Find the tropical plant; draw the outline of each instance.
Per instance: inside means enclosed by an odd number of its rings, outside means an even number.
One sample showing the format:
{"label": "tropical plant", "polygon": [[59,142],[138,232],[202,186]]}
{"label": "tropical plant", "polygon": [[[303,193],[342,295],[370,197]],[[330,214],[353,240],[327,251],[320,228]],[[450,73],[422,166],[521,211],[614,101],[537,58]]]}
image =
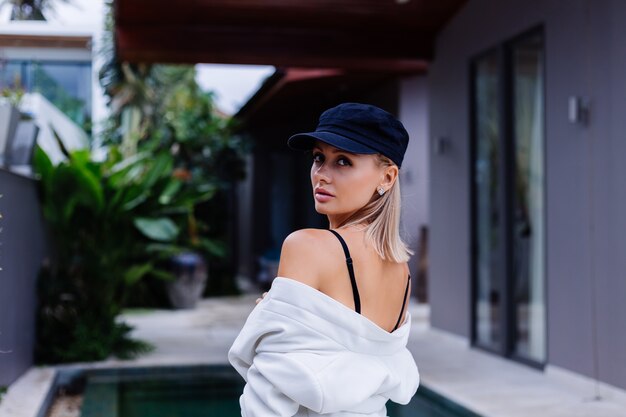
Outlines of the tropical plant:
{"label": "tropical plant", "polygon": [[114,37],[113,0],[105,2],[106,9],[103,36],[99,53],[102,57],[104,62],[99,71],[99,80],[108,101],[109,112],[110,116],[104,134],[105,144],[120,144],[124,157],[130,157],[137,151],[138,143],[151,136],[156,129],[155,124],[158,120],[160,103],[168,86],[159,84],[157,79],[152,74],[154,66],[150,64],[121,62],[117,59]]}
{"label": "tropical plant", "polygon": [[172,255],[190,250],[219,247],[218,243],[199,237],[194,241],[189,240],[181,230],[181,225],[193,224],[191,208],[197,203],[210,199],[215,192],[215,187],[199,186],[176,174],[172,155],[167,151],[152,153],[144,152],[125,159],[118,147],[113,146],[104,161],[94,161],[87,150],[74,151],[67,154],[67,160],[54,167],[41,148],[36,147],[34,161],[35,172],[40,176],[42,209],[49,228],[53,251],[50,261],[42,268],[38,282],[39,301],[37,327],[36,360],[41,363],[101,360],[112,354],[125,358],[150,350],[149,345],[129,338],[130,327],[116,320],[136,284],[149,275],[164,280],[173,279],[165,263]]}
{"label": "tropical plant", "polygon": [[25,91],[19,84],[13,88],[6,87],[0,90],[0,98],[6,101],[10,104],[17,108],[18,108],[25,93]]}
{"label": "tropical plant", "polygon": [[47,20],[44,15],[50,12],[55,13],[55,3],[63,2],[64,3],[72,4],[72,0],[0,0],[0,9],[6,6],[12,7],[11,20]]}
{"label": "tropical plant", "polygon": [[[130,337],[131,328],[115,319],[146,281],[161,282],[173,278],[168,269],[168,260],[182,252],[197,251],[207,260],[218,260],[226,255],[224,196],[233,183],[245,176],[243,156],[249,149],[247,141],[232,134],[233,122],[217,116],[211,94],[202,92],[195,81],[195,69],[191,66],[173,66],[118,63],[110,43],[109,57],[100,72],[101,83],[110,99],[111,116],[103,136],[107,148],[105,160],[95,160],[88,150],[66,152],[67,160],[55,166],[38,146],[35,150],[34,170],[40,176],[42,209],[49,229],[53,252],[48,263],[42,268],[38,282],[38,296],[36,360],[40,363],[100,360],[112,354],[121,357],[130,357],[150,349],[149,345]],[[112,18],[109,12],[107,27],[112,28]]]}
{"label": "tropical plant", "polygon": [[[195,67],[188,65],[137,64],[121,62],[117,59],[113,42],[113,17],[109,1],[101,52],[105,63],[101,68],[99,74],[102,87],[109,99],[110,116],[103,138],[103,145],[119,145],[124,157],[132,157],[135,153],[169,151],[174,159],[175,173],[200,188],[209,186],[217,188],[214,198],[188,208],[191,215],[187,224],[182,227],[181,234],[192,242],[197,242],[197,236],[210,236],[216,244],[199,246],[200,253],[210,262],[212,278],[209,282],[209,290],[214,289],[213,284],[221,281],[219,293],[237,291],[233,281],[234,271],[228,271],[226,264],[220,264],[228,255],[226,250],[228,238],[227,217],[233,215],[226,210],[228,199],[235,182],[245,177],[244,155],[249,152],[251,143],[243,137],[234,135],[235,125],[232,119],[221,117],[215,109],[212,93],[202,91],[195,80]],[[216,269],[222,269],[216,276]]]}

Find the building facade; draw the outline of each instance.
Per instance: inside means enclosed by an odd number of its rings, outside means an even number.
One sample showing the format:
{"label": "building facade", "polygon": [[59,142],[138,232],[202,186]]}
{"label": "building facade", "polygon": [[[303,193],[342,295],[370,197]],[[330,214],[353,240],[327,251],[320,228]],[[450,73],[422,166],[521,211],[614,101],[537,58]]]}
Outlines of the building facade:
{"label": "building facade", "polygon": [[598,381],[626,390],[626,255],[626,143],[623,139],[626,120],[626,85],[621,78],[626,68],[626,3],[618,1],[501,1],[470,0],[437,36],[436,55],[428,72],[430,148],[430,293],[432,326],[465,337],[472,346],[537,367],[548,373],[575,376],[586,382]]}
{"label": "building facade", "polygon": [[[501,1],[472,0],[463,5],[438,33],[431,62],[424,74],[398,75],[386,82],[385,96],[340,94],[351,90],[340,84],[301,89],[284,99],[300,118],[287,117],[273,122],[276,129],[252,125],[260,153],[253,156],[254,171],[247,196],[271,184],[274,204],[287,204],[240,216],[252,226],[240,237],[242,258],[254,260],[270,248],[275,256],[285,235],[299,227],[328,227],[311,212],[312,198],[300,189],[307,186],[308,170],[293,170],[307,161],[296,161],[284,143],[292,130],[312,129],[323,106],[351,99],[379,105],[397,115],[412,135],[403,167],[403,229],[412,248],[419,252],[419,227],[428,229],[428,298],[432,326],[463,338],[468,345],[534,368],[553,376],[591,385],[601,384],[622,394],[626,385],[626,305],[621,301],[626,293],[626,175],[626,143],[623,139],[626,86],[620,79],[626,67],[626,3],[618,1]],[[266,114],[281,115],[278,98],[261,90]],[[258,209],[267,198],[259,194],[249,198]],[[410,269],[415,275],[418,260],[415,256]],[[258,157],[268,151],[277,153],[272,158]],[[243,272],[252,275],[257,272],[249,267]]]}

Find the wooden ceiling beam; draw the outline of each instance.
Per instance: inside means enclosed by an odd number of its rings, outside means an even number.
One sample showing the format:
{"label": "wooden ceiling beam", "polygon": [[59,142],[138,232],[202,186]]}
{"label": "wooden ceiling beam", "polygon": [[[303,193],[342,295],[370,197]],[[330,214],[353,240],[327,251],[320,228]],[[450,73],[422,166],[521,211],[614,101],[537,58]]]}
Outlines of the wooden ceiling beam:
{"label": "wooden ceiling beam", "polygon": [[417,33],[378,33],[371,31],[360,33],[340,31],[316,31],[293,28],[255,30],[248,28],[174,26],[170,25],[118,27],[116,34],[120,59],[135,62],[195,62],[312,67],[333,67],[359,69],[387,69],[391,67],[400,70],[424,70],[424,61],[432,58],[433,36]]}
{"label": "wooden ceiling beam", "polygon": [[370,27],[409,28],[419,25],[424,30],[437,31],[454,11],[467,0],[411,0],[407,2],[400,2],[392,0],[308,0],[304,1],[290,0],[179,0],[173,4],[170,0],[116,0],[118,23],[124,24],[161,23],[165,21],[176,24],[202,24],[206,25],[236,23],[242,25],[297,25],[303,27],[335,27],[358,28],[366,24]]}
{"label": "wooden ceiling beam", "polygon": [[253,64],[292,67],[342,68],[360,70],[424,71],[425,62],[433,59],[436,33],[467,0],[191,0],[115,0],[114,7],[116,26],[116,48],[121,59],[136,62],[207,63]]}

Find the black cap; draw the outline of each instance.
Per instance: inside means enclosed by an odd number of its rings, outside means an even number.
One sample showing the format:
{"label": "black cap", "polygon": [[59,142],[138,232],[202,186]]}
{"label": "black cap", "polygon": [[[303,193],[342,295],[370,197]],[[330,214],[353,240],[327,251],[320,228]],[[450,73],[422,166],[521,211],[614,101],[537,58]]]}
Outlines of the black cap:
{"label": "black cap", "polygon": [[400,168],[409,140],[409,136],[402,123],[389,113],[373,105],[357,103],[343,103],[325,111],[321,114],[317,128],[314,132],[302,133],[295,134],[288,139],[287,143],[290,148],[296,150],[310,150],[313,146],[316,139],[341,149],[354,153],[373,154],[378,152],[392,160]]}

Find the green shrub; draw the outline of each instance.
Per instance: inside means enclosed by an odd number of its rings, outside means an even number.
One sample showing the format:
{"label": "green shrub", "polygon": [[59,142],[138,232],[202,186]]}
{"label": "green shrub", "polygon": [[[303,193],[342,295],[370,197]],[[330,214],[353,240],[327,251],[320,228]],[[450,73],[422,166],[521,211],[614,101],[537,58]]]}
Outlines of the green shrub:
{"label": "green shrub", "polygon": [[94,161],[87,150],[70,152],[66,161],[54,166],[40,147],[35,148],[34,166],[41,179],[41,201],[53,251],[50,260],[41,270],[38,283],[37,336],[35,358],[38,363],[49,363],[102,360],[112,354],[124,359],[150,350],[150,345],[129,338],[130,327],[116,320],[134,286],[147,277],[165,280],[173,278],[164,265],[171,256],[186,250],[203,250],[221,246],[218,242],[184,232],[195,222],[193,206],[214,196],[215,188],[203,183],[197,184],[174,175],[173,157],[166,151],[136,154],[133,158],[123,159],[118,149],[112,146],[105,161]]}

